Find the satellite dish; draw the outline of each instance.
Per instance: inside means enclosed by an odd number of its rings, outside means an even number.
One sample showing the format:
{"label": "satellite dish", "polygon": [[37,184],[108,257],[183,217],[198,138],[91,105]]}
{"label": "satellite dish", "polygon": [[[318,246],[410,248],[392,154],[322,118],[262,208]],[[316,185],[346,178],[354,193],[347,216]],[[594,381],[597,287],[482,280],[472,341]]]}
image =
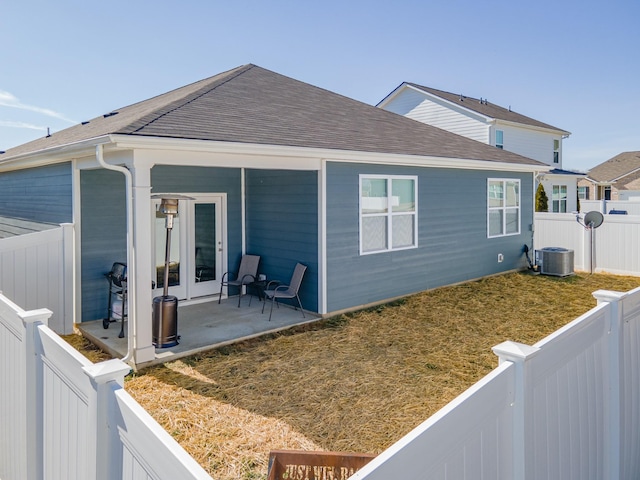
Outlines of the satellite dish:
{"label": "satellite dish", "polygon": [[597,228],[602,225],[603,221],[604,221],[604,217],[602,213],[598,211],[590,211],[585,215],[584,219],[584,223],[586,227],[591,228]]}

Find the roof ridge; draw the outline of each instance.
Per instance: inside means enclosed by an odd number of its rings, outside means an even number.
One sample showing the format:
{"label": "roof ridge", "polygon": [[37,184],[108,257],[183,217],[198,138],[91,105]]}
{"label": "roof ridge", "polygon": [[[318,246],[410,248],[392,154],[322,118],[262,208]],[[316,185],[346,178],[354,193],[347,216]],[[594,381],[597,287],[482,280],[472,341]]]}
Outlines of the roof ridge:
{"label": "roof ridge", "polygon": [[220,74],[211,77],[211,83],[208,83],[195,92],[186,95],[182,98],[169,103],[176,106],[167,110],[167,105],[158,108],[146,116],[151,115],[163,110],[162,114],[156,115],[150,120],[142,124],[128,133],[133,133],[137,132],[159,120],[165,116],[193,102],[212,91],[245,73],[256,66],[252,64],[249,64],[233,69],[223,73],[230,75],[218,83],[215,78],[220,76]]}

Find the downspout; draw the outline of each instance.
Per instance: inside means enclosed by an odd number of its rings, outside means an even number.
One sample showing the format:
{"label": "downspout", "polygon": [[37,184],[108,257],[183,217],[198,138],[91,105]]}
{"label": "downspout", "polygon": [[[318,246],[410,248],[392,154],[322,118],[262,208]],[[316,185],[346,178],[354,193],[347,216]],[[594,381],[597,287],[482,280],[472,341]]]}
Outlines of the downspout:
{"label": "downspout", "polygon": [[531,228],[531,240],[532,250],[534,250],[534,265],[535,263],[535,228],[536,206],[536,197],[537,187],[540,182],[541,184],[546,172],[544,171],[535,171],[533,177],[533,220]]}
{"label": "downspout", "polygon": [[[125,191],[126,199],[126,206],[127,226],[126,233],[127,255],[127,292],[128,312],[127,341],[128,339],[127,354],[121,360],[126,363],[133,357],[133,351],[135,335],[135,311],[136,298],[135,285],[135,267],[133,241],[132,237],[133,227],[133,185],[131,172],[125,167],[107,164],[104,159],[103,154],[103,144],[96,145],[96,160],[103,168],[119,172],[125,175],[126,187]],[[129,279],[134,280],[129,283]]]}

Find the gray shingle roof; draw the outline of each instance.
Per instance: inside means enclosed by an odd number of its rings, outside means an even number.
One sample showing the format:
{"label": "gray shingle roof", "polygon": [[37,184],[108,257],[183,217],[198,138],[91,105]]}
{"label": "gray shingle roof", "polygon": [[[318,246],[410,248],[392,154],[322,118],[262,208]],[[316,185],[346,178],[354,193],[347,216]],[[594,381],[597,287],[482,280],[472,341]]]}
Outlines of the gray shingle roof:
{"label": "gray shingle roof", "polygon": [[482,100],[458,94],[448,92],[407,82],[406,84],[423,91],[434,95],[490,118],[512,122],[548,129],[555,130],[564,134],[569,134],[569,132],[515,112],[510,109],[504,108],[489,102],[485,99]]}
{"label": "gray shingle roof", "polygon": [[429,156],[478,160],[526,165],[545,165],[537,161],[450,133],[253,65],[249,64],[132,105],[115,110],[105,115],[9,150],[0,156],[0,162],[17,156],[110,134],[188,139],[333,149],[367,152]]}
{"label": "gray shingle roof", "polygon": [[640,151],[633,151],[631,152],[623,152],[589,170],[587,177],[598,182],[612,182],[619,178],[628,176],[631,173],[640,170]]}
{"label": "gray shingle roof", "polygon": [[53,229],[58,227],[60,225],[41,222],[37,222],[29,220],[12,217],[0,216],[0,239],[4,238],[8,238],[21,235]]}

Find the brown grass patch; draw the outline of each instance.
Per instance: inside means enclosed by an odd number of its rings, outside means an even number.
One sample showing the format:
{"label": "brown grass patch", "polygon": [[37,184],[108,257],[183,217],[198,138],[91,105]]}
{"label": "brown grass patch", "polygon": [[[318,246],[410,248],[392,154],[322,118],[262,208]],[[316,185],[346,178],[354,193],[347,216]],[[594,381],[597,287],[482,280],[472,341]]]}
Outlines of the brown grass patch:
{"label": "brown grass patch", "polygon": [[592,292],[599,289],[626,291],[640,285],[639,278],[603,275],[578,275],[565,278],[510,274],[418,294],[394,303],[326,320],[311,326],[225,348],[142,371],[129,378],[124,387],[216,479],[266,478],[268,452],[273,449],[307,449],[379,453],[492,370],[498,362],[490,347],[507,340],[533,344],[596,305]]}

